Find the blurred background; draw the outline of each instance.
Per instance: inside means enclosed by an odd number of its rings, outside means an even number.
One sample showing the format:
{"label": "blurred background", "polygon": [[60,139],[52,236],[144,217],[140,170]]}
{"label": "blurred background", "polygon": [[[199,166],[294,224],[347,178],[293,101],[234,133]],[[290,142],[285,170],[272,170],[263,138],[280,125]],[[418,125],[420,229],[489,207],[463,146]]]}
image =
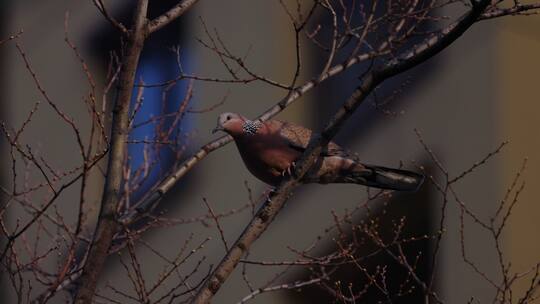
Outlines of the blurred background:
{"label": "blurred background", "polygon": [[[526,186],[508,224],[503,243],[506,258],[516,271],[526,269],[540,260],[540,205],[537,198],[540,194],[540,138],[536,124],[540,118],[540,104],[538,94],[540,63],[540,16],[506,18],[480,22],[455,43],[435,58],[379,89],[380,96],[387,96],[399,88],[398,96],[381,111],[370,102],[363,105],[336,138],[337,142],[357,153],[364,162],[386,166],[413,168],[420,164],[437,177],[441,177],[414,133],[415,128],[453,176],[457,175],[498,147],[505,139],[511,142],[501,153],[456,185],[456,190],[471,209],[485,219],[494,212],[525,158],[529,161],[523,177]],[[198,75],[217,77],[228,75],[218,57],[194,41],[205,36],[199,15],[210,28],[216,28],[232,53],[242,55],[251,48],[247,62],[253,70],[284,83],[290,81],[295,68],[294,36],[289,19],[277,1],[208,1],[202,0],[186,15],[151,39],[144,49],[138,73],[149,84],[176,77],[176,56],[169,48],[179,45],[184,70]],[[104,85],[110,52],[119,48],[118,35],[89,1],[21,1],[0,1],[0,39],[24,29],[19,40],[47,92],[63,111],[77,119],[83,133],[88,134],[89,120],[86,107],[81,100],[89,88],[80,64],[64,41],[64,14],[69,11],[69,35],[86,60],[99,86]],[[300,190],[250,252],[249,259],[270,261],[293,260],[295,255],[286,247],[305,248],[333,222],[332,210],[340,214],[367,198],[365,188],[352,185],[306,185]],[[208,212],[201,199],[205,197],[217,213],[243,206],[249,200],[244,180],[256,194],[268,188],[248,173],[234,145],[230,144],[212,154],[199,164],[166,197],[159,207],[170,217],[189,218]],[[255,117],[284,97],[284,92],[260,83],[240,84],[197,82],[190,106],[197,109],[208,107],[228,96],[224,105],[203,114],[188,114],[182,122],[181,130],[190,134],[186,156],[216,136],[210,133],[220,112],[238,112],[248,117]],[[453,202],[449,206],[437,273],[437,291],[447,303],[464,303],[473,296],[481,302],[492,299],[495,290],[462,261],[460,247],[458,206]],[[42,99],[12,42],[0,46],[0,117],[10,125],[19,127],[36,101]],[[318,130],[354,89],[361,70],[356,67],[311,91],[278,117]],[[33,119],[22,139],[60,169],[74,166],[81,161],[72,133],[46,106]],[[441,197],[429,183],[415,194],[395,194],[387,208],[389,220],[406,216],[410,235],[434,234],[438,228]],[[209,263],[217,263],[225,252],[216,230],[202,225],[179,226],[150,230],[144,237],[156,250],[173,257],[192,232],[198,240],[213,236],[204,251]],[[487,275],[498,277],[497,260],[489,234],[468,222],[465,239],[469,255]],[[333,298],[315,287],[303,293],[289,292],[266,293],[255,299],[254,303],[327,303]],[[214,303],[235,303],[250,292],[238,268],[215,298]],[[123,291],[132,287],[116,257],[109,259],[102,283],[110,282]],[[232,244],[251,216],[249,212],[222,219],[226,239]],[[307,43],[304,48],[303,83],[318,70],[321,54]],[[254,285],[262,284],[284,268],[251,266],[247,274]],[[150,276],[162,270],[161,261],[145,248],[137,248],[139,256]],[[103,180],[96,173],[87,194],[91,211],[97,212]],[[152,100],[161,98],[161,88],[145,90],[145,104],[141,113],[155,114],[160,110]],[[121,20],[128,20],[132,1],[109,1],[109,10]],[[167,111],[175,111],[186,90],[186,83],[180,82],[170,93]],[[59,204],[67,214],[76,212],[78,191],[70,191],[62,197]],[[0,175],[7,184],[10,163],[4,140]],[[156,15],[170,7],[175,1],[152,1],[151,12]],[[9,283],[4,280],[0,302],[11,303]],[[291,268],[285,278],[289,280],[304,278],[308,273]],[[357,274],[352,270],[339,272],[344,281],[354,281]],[[135,147],[129,150],[135,164],[142,159],[141,150]],[[432,249],[428,241],[411,250],[426,252]],[[423,277],[431,272],[427,261],[418,268]],[[333,248],[329,240],[318,249],[321,254]],[[163,157],[161,167],[172,166],[173,157]],[[144,137],[153,128],[143,129],[136,136]],[[8,216],[14,219],[19,216],[14,212]],[[413,295],[409,303],[418,301]]]}

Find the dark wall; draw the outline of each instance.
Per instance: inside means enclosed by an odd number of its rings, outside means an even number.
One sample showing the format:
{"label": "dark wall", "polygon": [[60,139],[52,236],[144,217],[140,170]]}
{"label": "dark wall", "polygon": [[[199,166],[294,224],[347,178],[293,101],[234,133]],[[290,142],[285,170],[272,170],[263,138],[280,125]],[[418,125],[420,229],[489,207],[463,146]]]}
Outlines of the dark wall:
{"label": "dark wall", "polygon": [[[1,67],[5,67],[5,44],[0,46],[0,92],[3,92],[0,96],[0,121],[4,121],[5,119],[7,107],[6,94],[8,89],[5,84],[6,76],[6,70]],[[5,30],[6,26],[6,12],[8,8],[8,1],[0,0],[0,40],[5,39],[8,34]],[[0,270],[0,302],[5,303],[4,295],[6,295],[6,278],[1,274],[5,273],[3,267]],[[3,168],[7,168],[7,158],[3,156],[0,159],[0,185],[5,185],[6,180],[5,171]],[[5,140],[3,136],[0,139],[0,153],[4,153],[5,149]],[[0,208],[4,205],[6,198],[5,194],[0,191]],[[6,240],[3,235],[0,238],[0,246],[3,247]]]}

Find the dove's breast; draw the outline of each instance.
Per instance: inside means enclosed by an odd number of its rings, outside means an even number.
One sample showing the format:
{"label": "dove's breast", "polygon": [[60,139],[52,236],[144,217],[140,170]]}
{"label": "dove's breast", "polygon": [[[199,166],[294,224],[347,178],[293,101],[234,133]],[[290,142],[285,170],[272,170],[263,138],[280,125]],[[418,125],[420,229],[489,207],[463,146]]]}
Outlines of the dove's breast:
{"label": "dove's breast", "polygon": [[256,177],[266,183],[275,186],[282,180],[282,173],[290,167],[292,162],[296,160],[301,155],[298,151],[291,148],[284,141],[274,134],[258,134],[235,139],[235,141],[241,156],[248,170]]}

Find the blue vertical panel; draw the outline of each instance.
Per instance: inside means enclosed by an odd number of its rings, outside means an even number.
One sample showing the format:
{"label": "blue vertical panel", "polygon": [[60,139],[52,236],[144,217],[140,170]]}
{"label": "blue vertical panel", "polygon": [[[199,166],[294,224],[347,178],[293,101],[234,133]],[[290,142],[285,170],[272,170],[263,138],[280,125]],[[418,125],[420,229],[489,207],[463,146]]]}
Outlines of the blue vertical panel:
{"label": "blue vertical panel", "polygon": [[[169,130],[177,117],[172,115],[138,126],[137,125],[146,122],[150,119],[177,112],[186,95],[188,87],[188,80],[178,82],[168,89],[166,99],[163,103],[163,92],[167,86],[145,87],[143,93],[143,101],[134,118],[133,126],[137,126],[129,135],[130,142],[128,151],[130,160],[131,178],[145,163],[144,152],[145,146],[150,144],[132,143],[136,141],[155,141],[158,125],[162,125],[162,130]],[[163,176],[174,164],[176,156],[175,150],[180,149],[188,143],[184,141],[186,133],[191,129],[193,123],[188,115],[183,115],[171,134],[166,139],[176,144],[159,144],[160,149],[147,149],[147,159],[150,163],[155,162],[142,185],[132,196],[131,202],[137,199],[160,180]],[[166,82],[177,77],[179,73],[175,54],[166,48],[166,47],[147,50],[142,54],[136,76],[136,84],[142,80],[145,84],[154,84]],[[181,59],[183,68],[188,69],[190,65],[190,58],[189,54],[183,54]],[[134,87],[131,112],[136,108],[138,87]]]}

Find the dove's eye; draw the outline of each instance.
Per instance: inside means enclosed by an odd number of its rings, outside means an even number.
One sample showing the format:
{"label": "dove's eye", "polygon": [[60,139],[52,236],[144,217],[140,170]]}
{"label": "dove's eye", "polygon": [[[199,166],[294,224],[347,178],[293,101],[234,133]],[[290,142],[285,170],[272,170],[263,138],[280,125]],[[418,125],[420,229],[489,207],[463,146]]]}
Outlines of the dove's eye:
{"label": "dove's eye", "polygon": [[231,116],[229,115],[226,116],[226,121],[230,120],[231,118]]}

